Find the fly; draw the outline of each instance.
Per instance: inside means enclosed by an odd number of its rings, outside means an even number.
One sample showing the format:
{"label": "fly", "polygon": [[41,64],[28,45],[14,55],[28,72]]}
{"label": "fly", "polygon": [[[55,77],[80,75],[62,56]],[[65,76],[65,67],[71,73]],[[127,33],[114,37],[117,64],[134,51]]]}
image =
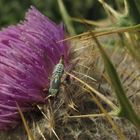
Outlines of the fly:
{"label": "fly", "polygon": [[59,91],[61,83],[61,79],[63,75],[64,71],[64,57],[62,56],[59,61],[59,62],[55,67],[52,74],[50,85],[49,92],[49,96],[54,97],[56,96]]}

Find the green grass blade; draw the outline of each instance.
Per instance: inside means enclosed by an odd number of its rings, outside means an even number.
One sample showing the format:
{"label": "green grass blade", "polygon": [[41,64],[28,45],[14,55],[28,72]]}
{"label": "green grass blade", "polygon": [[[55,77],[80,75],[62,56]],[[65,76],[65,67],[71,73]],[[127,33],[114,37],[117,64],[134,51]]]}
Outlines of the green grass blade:
{"label": "green grass blade", "polygon": [[136,34],[133,33],[134,34],[127,32],[126,31],[125,35],[128,41],[125,42],[126,45],[125,46],[128,50],[129,52],[135,60],[138,60],[136,61],[140,63],[140,56],[139,51],[140,53],[139,44],[139,42],[138,44],[139,40],[136,40],[135,36],[137,35],[138,39],[139,38],[139,34],[137,33],[138,34],[134,33]]}
{"label": "green grass blade", "polygon": [[75,35],[76,33],[75,34],[75,29],[74,28],[71,20],[66,10],[62,0],[57,0],[58,2],[59,8],[64,22],[67,28],[69,33],[71,34],[69,35]]}
{"label": "green grass blade", "polygon": [[115,92],[120,105],[120,111],[118,115],[121,117],[125,117],[126,118],[130,121],[136,126],[139,128],[140,128],[140,118],[138,117],[131,104],[127,97],[126,98],[125,92],[121,83],[118,75],[114,66],[107,55],[103,49],[102,45],[99,42],[95,37],[93,32],[91,32],[91,34],[97,45],[99,49],[101,54],[104,61],[105,67],[111,82],[112,86],[113,87]]}

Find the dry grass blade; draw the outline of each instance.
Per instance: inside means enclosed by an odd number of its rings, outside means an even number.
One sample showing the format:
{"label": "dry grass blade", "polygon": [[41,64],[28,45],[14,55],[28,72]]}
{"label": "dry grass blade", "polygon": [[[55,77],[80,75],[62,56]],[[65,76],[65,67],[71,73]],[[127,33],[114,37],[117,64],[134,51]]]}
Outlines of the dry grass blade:
{"label": "dry grass blade", "polygon": [[[110,29],[111,28],[105,29],[107,30],[94,31],[94,36],[96,37],[112,34],[117,33],[132,32],[140,31],[140,24],[132,26],[128,27],[124,27],[118,28],[115,27]],[[73,36],[66,38],[62,40],[57,41],[57,43],[59,43],[70,40],[81,37],[91,35],[91,32],[93,31],[89,31],[87,32],[86,32]],[[92,38],[92,36],[89,36],[89,38]]]}
{"label": "dry grass blade", "polygon": [[[99,117],[105,117],[105,114],[103,113],[99,114],[93,114],[79,115],[69,116],[67,117],[72,119],[73,118],[85,118],[94,117],[92,118]],[[114,112],[110,112],[108,113],[110,116],[111,117],[118,115]]]}
{"label": "dry grass blade", "polygon": [[42,114],[45,118],[49,124],[48,125],[48,129],[50,133],[50,136],[52,132],[53,133],[57,139],[57,140],[61,140],[60,139],[56,133],[54,129],[54,123],[55,125],[54,118],[51,106],[50,101],[48,98],[50,109],[49,107],[48,113],[49,111],[48,115],[44,113],[41,109],[39,105],[37,105],[38,109],[40,110]]}
{"label": "dry grass blade", "polygon": [[[105,113],[105,116],[109,122],[112,126],[114,130],[114,132],[115,130],[117,134],[120,139],[121,140],[126,140],[126,139],[122,132],[121,131],[113,121],[111,117],[101,104],[96,97],[92,94],[93,90],[92,87],[91,87],[87,84],[78,78],[71,74],[67,72],[66,73],[71,76],[76,80],[83,84],[87,89],[84,89],[89,92],[93,100],[98,106],[103,113],[104,115]],[[117,108],[116,108],[113,110],[117,111]]]}
{"label": "dry grass blade", "polygon": [[77,72],[78,71],[74,71],[72,72],[82,76],[87,78],[93,81],[93,82],[97,82],[97,80],[92,77],[90,77],[90,76],[83,73]]}
{"label": "dry grass blade", "polygon": [[[84,19],[87,24],[94,26],[100,26],[98,27],[105,25],[98,22],[91,20],[86,20]],[[76,22],[83,23],[83,19],[71,17],[71,21],[72,20]]]}
{"label": "dry grass blade", "polygon": [[117,18],[121,16],[121,14],[117,12],[110,6],[106,3],[105,2],[104,0],[98,0],[103,6],[106,11],[108,11],[109,14],[110,12],[113,16]]}
{"label": "dry grass blade", "polygon": [[[100,109],[105,115],[105,116],[109,122],[112,126],[112,127],[120,139],[121,140],[126,140],[126,138],[119,127],[117,125],[112,119],[110,115],[109,113],[108,115],[108,113],[97,99],[89,90],[89,94],[90,92],[92,96],[92,98],[98,106]],[[117,110],[116,109],[116,111],[117,111]]]}
{"label": "dry grass blade", "polygon": [[102,94],[92,87],[80,79],[73,75],[67,72],[65,73],[69,75],[81,83],[88,89],[94,93],[99,97],[106,103],[114,110],[118,110],[118,107],[114,104],[107,98]]}
{"label": "dry grass blade", "polygon": [[41,136],[43,140],[47,140],[46,139],[41,130],[38,124],[36,124],[38,131]]}
{"label": "dry grass blade", "polygon": [[29,140],[35,140],[30,130],[25,118],[17,102],[16,101],[17,108],[18,110],[24,125],[25,129],[27,133],[28,137]]}

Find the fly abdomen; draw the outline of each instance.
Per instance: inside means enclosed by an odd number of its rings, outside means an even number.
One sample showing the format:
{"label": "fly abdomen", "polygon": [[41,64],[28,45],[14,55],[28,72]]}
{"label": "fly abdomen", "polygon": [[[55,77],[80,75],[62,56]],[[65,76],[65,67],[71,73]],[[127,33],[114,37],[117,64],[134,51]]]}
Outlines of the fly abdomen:
{"label": "fly abdomen", "polygon": [[62,77],[64,70],[64,66],[65,65],[61,64],[58,63],[55,67],[55,69],[54,69],[52,77],[53,77],[57,76]]}

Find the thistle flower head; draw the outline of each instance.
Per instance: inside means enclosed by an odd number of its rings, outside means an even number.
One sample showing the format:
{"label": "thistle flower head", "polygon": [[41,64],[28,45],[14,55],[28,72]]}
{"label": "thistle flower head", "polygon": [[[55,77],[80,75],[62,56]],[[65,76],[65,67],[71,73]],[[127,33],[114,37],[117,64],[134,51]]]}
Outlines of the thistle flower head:
{"label": "thistle flower head", "polygon": [[18,103],[22,111],[24,112],[32,109],[32,104],[44,103],[44,97],[47,96],[43,94],[43,89],[49,87],[49,77],[50,77],[54,67],[58,62],[61,56],[64,55],[65,64],[67,65],[68,59],[68,47],[63,43],[57,43],[57,41],[64,39],[64,34],[63,25],[57,25],[53,22],[49,20],[46,16],[42,15],[38,10],[33,7],[31,7],[27,13],[25,20],[21,23],[15,26],[11,26],[0,31],[0,129],[4,130],[15,126],[18,122],[19,117],[16,105],[16,101]]}

